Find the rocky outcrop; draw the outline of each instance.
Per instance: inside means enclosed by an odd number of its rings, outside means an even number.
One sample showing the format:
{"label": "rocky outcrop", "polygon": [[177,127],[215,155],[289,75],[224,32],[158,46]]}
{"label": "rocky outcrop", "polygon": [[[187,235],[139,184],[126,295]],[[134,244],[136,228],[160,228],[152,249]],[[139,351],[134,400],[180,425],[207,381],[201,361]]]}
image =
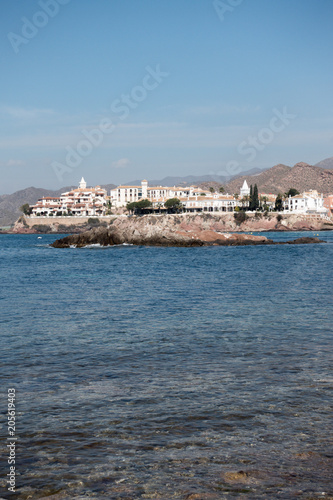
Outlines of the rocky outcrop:
{"label": "rocky outcrop", "polygon": [[161,231],[159,227],[149,228],[145,231],[141,231],[137,229],[130,229],[123,231],[116,227],[110,226],[111,227],[94,229],[81,234],[71,235],[56,241],[51,245],[57,248],[67,248],[72,246],[81,247],[98,244],[104,246],[127,244],[151,246],[182,246],[186,247],[191,246],[218,245],[249,245],[271,243],[266,237],[241,234],[224,234],[211,231],[195,231],[191,232],[179,231]]}
{"label": "rocky outcrop", "polygon": [[[166,216],[158,217],[149,215],[141,217],[121,217],[114,219],[108,227],[101,227],[79,234],[75,234],[55,241],[52,246],[58,248],[81,247],[98,244],[103,246],[127,244],[157,246],[195,246],[222,245],[226,246],[276,244],[271,240],[263,236],[258,236],[250,234],[242,234],[223,232],[216,221],[212,221],[216,227],[212,227],[212,223],[203,224],[202,218],[196,221],[190,220],[182,216]],[[316,238],[302,238],[301,243],[313,243],[321,241]]]}
{"label": "rocky outcrop", "polygon": [[[152,225],[157,223],[164,229],[172,228],[174,224],[179,224],[179,230],[212,230],[216,232],[248,232],[271,231],[317,231],[329,229],[333,229],[333,219],[329,220],[319,216],[294,214],[287,214],[279,215],[275,213],[247,213],[246,219],[242,222],[237,221],[233,213],[210,213],[192,214],[188,213],[177,215],[149,215],[142,217],[128,217],[121,215],[113,215],[96,221],[96,224],[107,226],[111,224],[118,227],[128,226],[129,221],[137,220],[136,226],[140,227],[148,222]],[[58,217],[43,218],[39,217],[34,218],[21,216],[11,231],[16,233],[27,232],[73,233],[82,233],[93,227],[88,225],[88,218]]]}

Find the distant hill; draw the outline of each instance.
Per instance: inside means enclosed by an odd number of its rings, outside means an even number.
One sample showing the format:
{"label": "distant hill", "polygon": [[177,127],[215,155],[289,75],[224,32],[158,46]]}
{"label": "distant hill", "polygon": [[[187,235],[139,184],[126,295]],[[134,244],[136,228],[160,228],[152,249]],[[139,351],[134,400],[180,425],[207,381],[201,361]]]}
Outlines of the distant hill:
{"label": "distant hill", "polygon": [[114,184],[102,184],[104,185],[100,185],[100,187],[106,190],[108,195],[110,194],[110,190],[116,188],[114,187],[118,187]]}
{"label": "distant hill", "polygon": [[[197,176],[193,175],[189,175],[184,177],[170,176],[166,177],[160,180],[148,180],[149,186],[181,186],[200,185],[203,183],[217,183],[220,185],[225,183],[230,180],[230,176],[210,175]],[[249,175],[262,172],[264,169],[254,168],[246,172],[247,175]],[[126,185],[141,185],[141,179],[123,183]],[[231,179],[235,179],[244,174],[242,171],[241,173],[231,177]]]}
{"label": "distant hill", "polygon": [[[21,190],[9,195],[0,195],[0,227],[12,225],[22,213],[19,209],[23,204],[27,203],[32,204],[36,203],[38,199],[44,196],[60,196],[61,193],[68,191],[73,188],[73,186],[66,187],[56,190],[47,190],[47,189],[31,187]],[[101,185],[109,193],[110,189],[115,188],[114,184]]]}
{"label": "distant hill", "polygon": [[225,185],[225,190],[230,193],[239,193],[240,188],[246,179],[248,184],[257,184],[260,192],[278,194],[279,192],[284,193],[288,191],[291,187],[295,188],[300,192],[311,189],[314,189],[323,194],[333,193],[333,170],[324,169],[317,166],[312,166],[306,163],[301,162],[292,167],[281,164],[279,164],[261,173],[253,175],[245,175],[233,180]]}
{"label": "distant hill", "polygon": [[[214,176],[210,175],[196,176],[189,175],[183,177],[169,176],[159,180],[154,180],[148,179],[148,183],[150,187],[159,186],[182,186],[197,185],[202,182],[211,180],[216,182],[223,183],[228,179],[224,176]],[[124,183],[124,185],[130,185],[128,186],[137,185],[141,185],[142,178],[141,180],[136,180]]]}
{"label": "distant hill", "polygon": [[315,166],[325,169],[333,169],[333,157],[331,157],[326,159],[325,159],[316,164]]}

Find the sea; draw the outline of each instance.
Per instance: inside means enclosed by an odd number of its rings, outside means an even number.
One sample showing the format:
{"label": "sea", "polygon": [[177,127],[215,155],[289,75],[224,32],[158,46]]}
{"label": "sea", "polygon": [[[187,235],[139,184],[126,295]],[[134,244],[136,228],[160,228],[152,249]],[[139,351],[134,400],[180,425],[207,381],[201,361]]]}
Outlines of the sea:
{"label": "sea", "polygon": [[0,341],[1,357],[1,464],[0,497],[4,499],[156,499],[160,500],[267,499],[333,499],[332,399],[333,377],[332,340],[333,232],[317,233],[261,233],[277,241],[291,240],[301,236],[318,236],[326,243],[309,245],[177,248],[130,246],[55,249],[49,245],[62,235],[0,235],[1,293]]}

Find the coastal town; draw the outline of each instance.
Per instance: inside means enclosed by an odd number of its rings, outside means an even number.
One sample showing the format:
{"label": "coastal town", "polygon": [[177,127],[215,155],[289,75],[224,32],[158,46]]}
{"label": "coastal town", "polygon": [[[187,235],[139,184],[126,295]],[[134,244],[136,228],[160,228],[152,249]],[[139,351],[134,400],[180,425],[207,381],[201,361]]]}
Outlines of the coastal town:
{"label": "coastal town", "polygon": [[[29,206],[25,211],[26,216],[47,218],[52,217],[106,217],[113,214],[118,215],[134,212],[140,206],[146,213],[162,213],[174,208],[176,212],[197,213],[207,212],[220,213],[232,213],[240,211],[262,211],[269,212],[276,211],[288,214],[301,214],[318,216],[327,219],[331,218],[333,214],[333,194],[324,195],[316,190],[310,190],[300,193],[296,190],[291,188],[289,192],[282,195],[258,192],[257,186],[249,186],[245,179],[239,193],[229,194],[224,192],[224,187],[204,189],[197,186],[180,187],[150,186],[147,180],[142,180],[141,185],[120,185],[108,192],[99,186],[89,187],[82,176],[79,186],[63,193],[58,197],[42,197],[34,204]],[[255,198],[255,205],[251,204]]]}

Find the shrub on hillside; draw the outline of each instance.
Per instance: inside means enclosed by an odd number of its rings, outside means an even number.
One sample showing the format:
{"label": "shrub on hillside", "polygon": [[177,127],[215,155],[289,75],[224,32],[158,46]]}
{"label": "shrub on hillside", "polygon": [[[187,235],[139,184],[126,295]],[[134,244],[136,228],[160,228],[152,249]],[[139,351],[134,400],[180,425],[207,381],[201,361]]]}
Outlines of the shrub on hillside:
{"label": "shrub on hillside", "polygon": [[63,233],[65,233],[70,232],[70,227],[72,226],[68,226],[64,224],[59,224],[57,228],[57,231]]}
{"label": "shrub on hillside", "polygon": [[44,233],[43,234],[51,232],[51,227],[48,225],[40,224],[36,224],[38,225],[33,225],[32,228],[33,229],[40,233]]}
{"label": "shrub on hillside", "polygon": [[28,227],[28,225],[26,221],[24,216],[23,215],[19,217],[18,222],[23,224],[23,226]]}
{"label": "shrub on hillside", "polygon": [[25,203],[25,204],[21,206],[19,210],[23,212],[26,215],[30,215],[32,210],[30,207],[31,206],[27,203]]}
{"label": "shrub on hillside", "polygon": [[234,218],[235,220],[237,225],[240,225],[248,219],[248,217],[245,211],[237,211],[239,212],[234,212]]}

